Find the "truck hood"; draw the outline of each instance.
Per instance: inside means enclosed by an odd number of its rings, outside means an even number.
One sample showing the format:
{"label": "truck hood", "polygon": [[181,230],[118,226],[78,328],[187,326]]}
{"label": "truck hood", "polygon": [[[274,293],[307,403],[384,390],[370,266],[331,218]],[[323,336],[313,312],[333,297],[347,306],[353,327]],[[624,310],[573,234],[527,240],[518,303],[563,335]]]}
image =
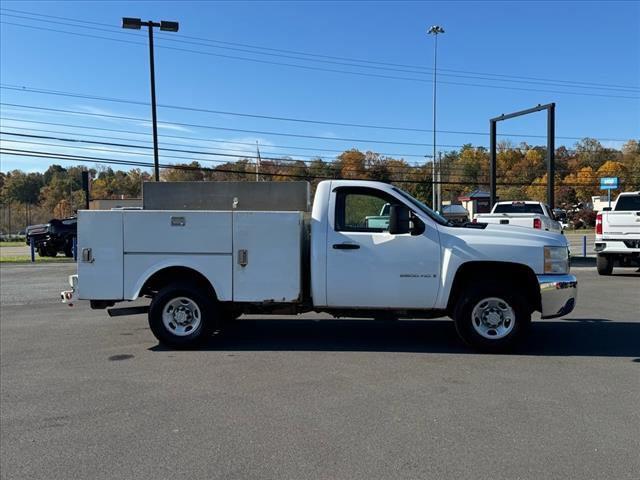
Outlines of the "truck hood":
{"label": "truck hood", "polygon": [[486,228],[481,231],[491,236],[497,236],[502,238],[506,241],[513,240],[522,240],[527,242],[539,242],[543,246],[568,246],[568,239],[563,235],[559,233],[512,225],[488,224]]}
{"label": "truck hood", "polygon": [[544,246],[568,247],[568,240],[563,234],[510,225],[489,224],[484,228],[473,228],[439,227],[441,245],[445,263],[448,256],[457,258],[460,263],[464,263],[468,261],[497,261],[523,264],[527,265],[537,274],[543,273],[544,267]]}

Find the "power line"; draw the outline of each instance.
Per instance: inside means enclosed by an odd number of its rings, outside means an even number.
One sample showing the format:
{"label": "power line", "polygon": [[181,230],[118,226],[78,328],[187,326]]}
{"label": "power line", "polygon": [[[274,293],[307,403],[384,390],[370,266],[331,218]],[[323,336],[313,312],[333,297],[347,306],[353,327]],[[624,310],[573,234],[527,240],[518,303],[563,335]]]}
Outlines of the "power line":
{"label": "power line", "polygon": [[[151,147],[117,143],[92,141],[80,139],[75,139],[18,133],[12,133],[0,131],[0,134],[5,135],[15,136],[23,138],[34,138],[40,140],[52,140],[62,142],[75,143],[86,143],[96,145],[143,149],[148,150],[152,149]],[[147,153],[133,152],[120,150],[96,148],[73,145],[69,147],[55,143],[39,142],[9,139],[4,141],[16,143],[33,145],[56,146],[65,148],[127,154],[148,156],[152,154]],[[236,155],[180,149],[173,149],[161,148],[161,150],[166,151],[199,155],[230,157],[238,159],[237,161],[248,159],[258,159],[259,157],[251,155]],[[423,166],[390,166],[391,173],[410,174],[415,174],[424,175],[419,171]],[[277,162],[284,162],[303,163],[305,167],[309,167],[313,165],[313,161],[267,157],[261,156],[262,160]],[[163,157],[185,160],[189,160],[206,161],[216,163],[231,163],[228,161],[197,158],[163,154]],[[348,170],[358,173],[366,173],[370,170],[352,169]]]}
{"label": "power line", "polygon": [[[2,117],[0,120],[40,124],[91,130],[123,133],[137,135],[148,136],[148,133],[144,133],[118,129],[113,129],[98,127],[92,127],[81,125],[20,119],[6,117]],[[170,135],[160,135],[162,137],[218,143],[245,145],[254,147],[254,143],[211,139]],[[338,153],[344,153],[345,150],[318,148],[301,147],[288,145],[270,145],[275,148],[284,148],[308,150],[328,151]],[[31,127],[18,127],[8,126],[5,128],[18,128],[36,131],[77,135],[77,132],[63,132],[50,130],[38,129]],[[415,155],[403,153],[391,153],[377,152],[380,156],[394,157],[406,157],[410,156],[424,158],[424,155]],[[118,138],[106,136],[82,134],[90,137],[110,139],[119,139],[128,141],[145,142],[141,140]],[[522,151],[523,147],[510,147],[505,151]],[[164,145],[185,146],[184,144],[180,144],[163,142]],[[313,158],[323,159],[312,155],[301,155]],[[576,150],[567,149],[567,152],[576,153]],[[235,150],[223,149],[217,148],[222,151],[233,151]],[[271,152],[271,156],[279,154]],[[279,160],[285,160],[290,161],[287,159],[279,158]],[[475,146],[474,149],[481,148],[485,148]],[[243,153],[244,151],[238,151],[237,152]],[[444,165],[443,168],[448,168]]]}
{"label": "power line", "polygon": [[[230,45],[265,51],[286,53],[306,57],[312,57],[383,66],[410,68],[428,73],[432,71],[431,67],[368,60],[298,51],[266,47],[241,43],[217,40],[174,33],[173,37],[197,40],[215,44]],[[509,78],[523,80],[533,80],[542,84],[551,82],[552,85],[570,84],[568,86],[584,86],[582,88],[591,88],[604,87],[610,89],[638,90],[637,86],[618,85],[601,83],[541,78],[537,77],[508,75],[492,73],[440,68],[441,71],[493,77]],[[33,16],[63,20],[80,23],[80,25],[57,22],[49,22],[70,26],[88,28],[93,28],[81,24],[88,24],[102,26],[112,29],[119,28],[111,24],[51,15],[42,14],[12,9],[2,8],[0,10],[25,14]],[[42,19],[4,14],[8,16],[46,22]],[[265,53],[248,50],[240,50],[252,53],[261,54]],[[168,36],[165,40],[180,41]],[[206,45],[215,48],[224,48],[213,45]],[[100,29],[112,33],[116,31]],[[460,76],[466,78],[478,78],[474,76],[468,77]],[[163,37],[161,32],[158,37]],[[121,31],[117,33],[126,33]]]}
{"label": "power line", "polygon": [[[271,61],[223,54],[163,45],[156,45],[156,48],[162,48],[171,50],[230,59],[257,63],[283,66],[307,70],[317,71],[321,71],[374,78],[388,79],[426,83],[431,83],[432,80],[407,77],[350,71],[305,65]],[[577,92],[557,90],[541,89],[536,89],[521,87],[501,86],[495,85],[445,81],[443,80],[438,83],[451,85],[510,90],[573,95],[640,100],[640,97],[632,96],[603,94],[588,92]],[[119,42],[140,45],[146,45],[142,43],[96,35],[74,32],[12,22],[0,21],[3,24],[44,31],[49,31],[71,35]],[[170,39],[164,39],[166,42]],[[76,27],[79,25],[72,25]]]}
{"label": "power line", "polygon": [[[0,146],[0,150],[6,151],[0,153],[11,154],[10,152],[19,152],[32,154],[37,156],[48,155],[60,160],[92,159],[99,163],[115,163],[132,166],[153,166],[153,164],[136,161],[108,159],[101,157],[89,157],[57,152],[45,152],[29,150],[15,149]],[[416,180],[405,178],[398,178],[390,180],[399,183],[418,183],[460,185],[483,185],[489,183],[481,181],[486,178],[486,171],[478,175],[469,175],[453,174],[459,178],[472,178],[474,181],[433,181],[424,179]],[[247,172],[240,170],[203,167],[181,164],[177,165],[169,164],[161,164],[161,168],[167,168],[221,172],[253,174],[251,171]],[[282,172],[266,173],[266,175],[286,177],[292,177],[310,179],[328,179],[333,177],[304,174],[287,174]],[[150,154],[126,152],[104,149],[73,146],[74,149],[97,151],[106,151],[112,153],[123,153],[146,156]],[[422,175],[423,172],[411,172],[391,168],[388,173],[393,173],[406,175],[411,174]],[[521,186],[539,186],[531,183],[515,182],[503,182],[498,185]],[[12,142],[32,145],[53,146],[61,146],[57,144],[18,141],[12,140]],[[188,157],[166,155],[164,157],[195,161],[200,160]],[[372,172],[368,169],[363,170],[353,169],[350,173],[362,174],[366,175]],[[584,186],[584,184],[569,184],[563,183],[562,186]],[[230,162],[207,160],[216,163],[228,164]],[[245,160],[249,158],[257,159],[257,157],[244,157]],[[591,178],[599,178],[594,174]]]}
{"label": "power line", "polygon": [[[0,119],[28,123],[67,127],[81,129],[87,129],[99,131],[103,131],[148,136],[149,134],[145,132],[137,132],[128,130],[114,129],[62,123],[38,121],[34,120],[17,119],[8,117],[3,117]],[[199,137],[180,136],[176,135],[160,134],[160,138],[170,138],[199,141],[204,142],[222,143],[236,145],[240,145],[255,146],[255,143],[243,142],[221,139],[211,139]],[[286,145],[277,145],[273,144],[269,147],[297,150],[317,151],[339,153],[343,153],[345,149],[332,149],[312,147],[306,147]],[[394,153],[379,152],[380,155],[400,157],[415,157],[424,158],[424,154]]]}
{"label": "power line", "polygon": [[[296,134],[277,132],[261,131],[242,129],[237,129],[207,125],[164,121],[166,122],[159,122],[178,126],[238,132],[301,138],[316,139],[334,141],[352,142],[361,143],[372,143],[396,145],[421,146],[432,146],[430,144],[407,142],[397,142],[385,140],[369,139],[359,139]],[[9,103],[0,101],[0,105],[38,110],[98,117],[120,119],[141,122],[150,123],[150,120],[144,118],[107,114],[102,114],[70,110]],[[442,147],[450,147],[457,148],[454,145],[438,145]]]}
{"label": "power line", "polygon": [[[147,140],[134,139],[119,137],[113,137],[102,135],[94,135],[82,133],[83,136],[92,138],[118,140],[141,143],[151,143]],[[70,134],[78,134],[74,132],[33,128],[32,126],[27,128],[21,128],[21,130],[25,131],[59,134],[67,135]],[[220,151],[234,153],[240,156],[249,151],[247,150],[241,150],[215,147]],[[297,153],[295,156],[309,158],[314,160],[305,160],[305,162],[311,162],[316,159],[322,160],[322,156],[316,155],[301,154]],[[292,156],[292,154],[277,152],[264,151],[261,153],[269,155],[282,155],[286,157]],[[189,146],[183,143],[162,142],[162,145],[184,147]],[[6,128],[16,129],[16,127],[10,125],[3,127]],[[341,150],[337,152],[344,152]],[[285,159],[288,161],[291,159]]]}
{"label": "power line", "polygon": [[[0,131],[0,135],[5,135],[42,140],[50,140],[71,143],[83,143],[95,145],[151,150],[152,147],[119,143],[87,140],[79,138],[57,137]],[[225,154],[217,152],[207,152],[188,149],[173,149],[161,148],[165,151],[200,155],[230,157],[242,159],[257,159],[259,157],[247,154],[237,155]],[[464,165],[446,165],[441,166],[441,173],[473,178],[489,174],[483,171],[476,175],[468,173]],[[424,176],[425,171],[419,171],[427,166],[415,166],[408,165],[402,166],[386,165],[391,173],[417,173]],[[287,158],[260,157],[265,160],[277,162],[292,162],[308,164],[313,164],[313,161],[309,161]],[[141,153],[109,149],[100,149],[75,146],[63,148],[69,148],[102,151],[140,155],[150,155]],[[216,163],[229,163],[229,161],[204,159],[171,155],[164,155],[164,157],[188,160],[210,161]],[[52,146],[62,146],[58,144],[31,142],[15,140],[6,140],[10,142]],[[371,167],[365,170],[355,169],[358,173],[366,173],[371,171]],[[479,166],[488,168],[488,159]],[[593,177],[599,175],[594,171]]]}
{"label": "power line", "polygon": [[[34,138],[40,140],[49,140],[72,143],[85,143],[95,145],[143,149],[150,150],[152,147],[145,146],[80,139],[79,138],[57,137],[0,131],[0,134],[25,138]],[[457,165],[445,164],[440,168],[442,173],[459,177],[476,178],[487,175],[489,172],[482,171],[477,174],[468,173],[465,165]],[[257,159],[258,157],[246,154],[240,155],[225,154],[217,152],[207,152],[192,150],[162,148],[163,151],[200,155],[230,157],[241,159]],[[419,171],[427,166],[395,165],[386,165],[390,173],[414,174],[424,175],[426,171]],[[112,153],[118,153],[138,155],[150,155],[141,153],[118,150],[81,147],[75,145],[71,147],[62,147],[77,149],[101,151],[106,151]],[[261,157],[268,161],[304,163],[306,167],[308,162],[313,165],[313,161],[308,161],[286,158]],[[165,154],[165,158],[172,158],[186,160],[210,161],[216,163],[229,163],[228,161],[186,157]],[[8,142],[50,146],[62,146],[58,144],[12,140]],[[371,171],[371,167],[363,169],[349,169],[359,173],[367,173]],[[488,168],[488,159],[480,164],[480,168]],[[595,171],[591,176],[599,179],[599,174]]]}
{"label": "power line", "polygon": [[[319,120],[305,119],[259,114],[254,114],[216,110],[168,104],[156,104],[160,108],[164,108],[198,112],[244,117],[312,124],[377,129],[426,133],[431,133],[432,130],[419,128],[353,123]],[[148,102],[137,101],[126,99],[68,92],[62,91],[34,88],[11,84],[1,83],[0,89],[41,94],[106,101],[110,102],[148,106]],[[437,133],[449,134],[472,135],[489,136],[488,132],[442,130],[437,130]],[[547,138],[543,135],[504,133],[500,133],[499,136],[508,137],[535,138]],[[586,137],[556,136],[556,138],[571,140],[581,140]],[[596,138],[602,141],[625,141],[624,139],[604,138]]]}

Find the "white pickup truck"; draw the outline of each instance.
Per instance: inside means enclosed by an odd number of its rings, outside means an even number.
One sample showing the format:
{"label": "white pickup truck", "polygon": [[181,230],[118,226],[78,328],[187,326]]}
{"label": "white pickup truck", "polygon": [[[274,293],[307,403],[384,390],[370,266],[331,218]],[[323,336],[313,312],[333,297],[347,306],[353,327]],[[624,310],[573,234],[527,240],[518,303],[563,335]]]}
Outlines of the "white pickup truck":
{"label": "white pickup truck", "polygon": [[477,214],[474,218],[474,222],[482,222],[506,225],[513,225],[555,232],[562,233],[562,225],[555,217],[552,210],[545,203],[534,201],[503,201],[495,204],[490,214]]}
{"label": "white pickup truck", "polygon": [[[578,282],[569,272],[568,244],[562,234],[483,224],[455,226],[406,193],[390,184],[366,181],[334,180],[319,183],[311,213],[267,211],[212,211],[160,210],[80,211],[78,225],[78,274],[70,277],[71,290],[62,292],[62,301],[73,304],[77,299],[90,300],[92,308],[108,308],[119,302],[146,297],[151,299],[149,307],[111,308],[110,314],[129,314],[147,312],[151,330],[162,344],[179,348],[201,344],[228,321],[244,313],[279,314],[321,311],[340,317],[436,318],[447,315],[454,319],[458,333],[467,344],[482,350],[497,351],[508,347],[525,334],[534,311],[541,312],[543,319],[564,316],[574,309]],[[387,222],[379,218],[384,204],[390,204]]]}
{"label": "white pickup truck", "polygon": [[596,216],[596,223],[595,250],[597,254],[597,270],[600,275],[610,275],[616,263],[621,266],[640,266],[640,191],[634,192],[624,192],[619,195],[611,209],[607,208]]}

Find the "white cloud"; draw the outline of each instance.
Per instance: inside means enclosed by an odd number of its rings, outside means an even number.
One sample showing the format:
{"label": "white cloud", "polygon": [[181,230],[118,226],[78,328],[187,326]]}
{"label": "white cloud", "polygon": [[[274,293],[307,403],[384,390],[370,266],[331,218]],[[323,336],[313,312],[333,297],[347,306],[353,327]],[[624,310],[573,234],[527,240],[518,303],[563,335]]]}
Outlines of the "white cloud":
{"label": "white cloud", "polygon": [[[191,132],[192,130],[180,125],[171,124],[171,123],[158,122],[157,126],[160,129],[183,132]],[[148,127],[150,125],[148,124],[143,124],[143,125]]]}

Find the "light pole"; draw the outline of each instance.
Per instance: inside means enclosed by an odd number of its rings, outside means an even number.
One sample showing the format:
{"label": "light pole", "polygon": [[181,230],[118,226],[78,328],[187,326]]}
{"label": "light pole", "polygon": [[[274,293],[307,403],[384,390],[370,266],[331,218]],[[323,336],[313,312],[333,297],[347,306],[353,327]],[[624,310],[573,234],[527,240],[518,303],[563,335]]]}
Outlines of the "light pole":
{"label": "light pole", "polygon": [[[433,84],[433,163],[433,178],[435,181],[436,142],[436,104],[437,82],[437,39],[439,34],[445,33],[445,30],[441,26],[435,25],[428,29],[428,34],[433,35],[435,39],[434,48],[434,61]],[[432,203],[434,210],[439,210],[438,206],[440,201],[440,196],[436,194],[436,189],[434,184],[432,199]]]}
{"label": "light pole", "polygon": [[177,32],[179,28],[179,23],[170,21],[152,22],[154,21],[143,21],[139,18],[122,17],[122,28],[140,30],[142,26],[148,27],[149,45],[149,59],[150,73],[151,93],[152,115],[153,145],[154,143],[154,173],[155,181],[159,181],[159,157],[158,146],[157,123],[156,103],[155,82],[154,52],[153,39],[153,27],[159,27],[161,31]]}
{"label": "light pole", "polygon": [[431,159],[432,167],[431,166],[432,173],[432,204],[434,211],[435,209],[435,205],[433,202],[435,202],[435,183],[434,185],[435,177],[435,160],[433,156],[428,154],[426,154],[425,156],[424,154],[425,162],[425,177],[426,175],[426,168],[428,160],[429,159]]}

